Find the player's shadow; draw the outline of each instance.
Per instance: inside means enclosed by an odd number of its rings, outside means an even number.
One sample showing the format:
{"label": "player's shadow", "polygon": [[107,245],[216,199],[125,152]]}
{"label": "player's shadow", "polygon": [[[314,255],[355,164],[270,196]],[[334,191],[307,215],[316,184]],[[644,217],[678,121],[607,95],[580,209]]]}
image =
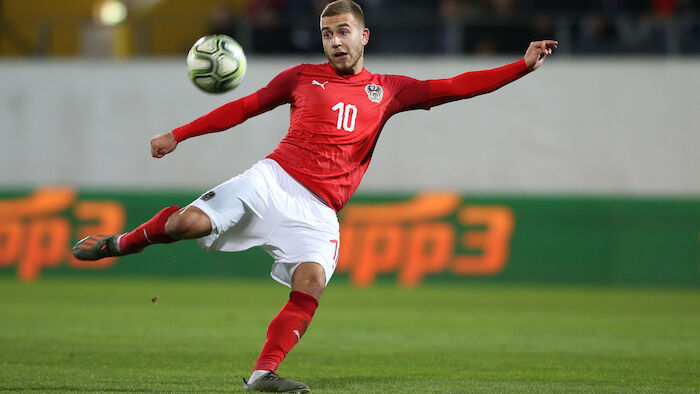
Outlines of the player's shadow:
{"label": "player's shadow", "polygon": [[[355,393],[368,392],[369,387],[381,387],[381,392],[385,392],[398,393],[405,392],[406,388],[406,381],[397,382],[396,378],[381,377],[373,376],[347,376],[343,376],[318,378],[316,379],[309,379],[305,381],[311,388],[313,393],[334,392],[342,392]],[[379,392],[371,390],[369,392]]]}

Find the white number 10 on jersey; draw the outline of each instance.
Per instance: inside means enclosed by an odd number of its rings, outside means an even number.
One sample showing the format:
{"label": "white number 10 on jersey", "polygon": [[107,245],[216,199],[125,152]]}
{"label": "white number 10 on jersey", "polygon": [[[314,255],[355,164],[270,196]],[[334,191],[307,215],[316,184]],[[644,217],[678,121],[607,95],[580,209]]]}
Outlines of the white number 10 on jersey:
{"label": "white number 10 on jersey", "polygon": [[340,130],[341,128],[348,132],[352,132],[354,130],[357,113],[357,107],[351,104],[347,104],[347,105],[342,102],[339,102],[331,108],[334,111],[338,111],[337,129]]}

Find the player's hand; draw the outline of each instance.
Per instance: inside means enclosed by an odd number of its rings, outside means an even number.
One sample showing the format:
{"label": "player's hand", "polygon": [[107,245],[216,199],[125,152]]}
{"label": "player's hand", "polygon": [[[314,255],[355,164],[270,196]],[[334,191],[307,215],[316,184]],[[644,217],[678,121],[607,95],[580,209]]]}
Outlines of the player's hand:
{"label": "player's hand", "polygon": [[542,64],[547,55],[552,54],[553,49],[558,48],[558,41],[552,40],[544,40],[538,41],[531,42],[524,56],[524,60],[531,71],[538,69]]}
{"label": "player's hand", "polygon": [[161,158],[165,155],[173,151],[176,147],[178,143],[172,133],[169,132],[167,133],[157,135],[151,139],[151,153],[154,158]]}

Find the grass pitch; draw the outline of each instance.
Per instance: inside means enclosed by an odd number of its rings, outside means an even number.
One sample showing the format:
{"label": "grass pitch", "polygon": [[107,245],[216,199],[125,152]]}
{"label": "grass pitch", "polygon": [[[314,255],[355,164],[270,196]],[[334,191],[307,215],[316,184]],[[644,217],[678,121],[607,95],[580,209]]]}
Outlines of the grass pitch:
{"label": "grass pitch", "polygon": [[[700,388],[700,290],[539,287],[451,284],[440,286],[433,284],[407,291],[388,284],[360,290],[341,283],[331,283],[305,336],[280,367],[281,375],[306,382],[316,393],[372,392],[376,393],[471,392],[698,392]],[[26,285],[8,277],[0,279],[0,391],[41,392],[213,392],[240,391],[242,375],[247,377],[264,341],[267,324],[286,300],[288,290],[270,280],[255,282],[208,280],[48,279]]]}

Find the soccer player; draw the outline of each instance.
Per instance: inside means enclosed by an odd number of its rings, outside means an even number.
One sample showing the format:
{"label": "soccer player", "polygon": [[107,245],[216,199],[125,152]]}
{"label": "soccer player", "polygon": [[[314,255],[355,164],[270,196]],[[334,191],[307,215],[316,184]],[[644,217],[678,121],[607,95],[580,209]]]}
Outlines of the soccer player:
{"label": "soccer player", "polygon": [[364,68],[364,48],[370,37],[361,8],[352,0],[337,0],[327,5],[320,15],[321,38],[328,62],[321,64],[300,64],[283,71],[257,92],[224,105],[190,123],[151,139],[151,155],[158,159],[170,153],[184,140],[207,133],[223,131],[283,104],[291,104],[291,117],[288,133],[272,153],[245,172],[215,187],[184,208],[172,206],[163,209],[152,218],[132,231],[121,235],[92,235],[78,242],[72,250],[77,258],[87,260],[137,253],[151,244],[168,243],[185,239],[198,239],[201,246],[210,250],[238,251],[259,245],[274,258],[271,277],[292,289],[289,299],[268,326],[266,341],[249,379],[243,383],[243,390],[275,392],[309,392],[308,386],[279,376],[274,372],[288,353],[304,334],[314,314],[321,296],[336,267],[340,242],[337,215],[357,188],[367,168],[382,128],[391,116],[401,111],[423,109],[493,91],[539,68],[558,43],[552,40],[531,42],[523,58],[495,69],[464,73],[453,78],[423,81],[404,76],[373,74]]}

